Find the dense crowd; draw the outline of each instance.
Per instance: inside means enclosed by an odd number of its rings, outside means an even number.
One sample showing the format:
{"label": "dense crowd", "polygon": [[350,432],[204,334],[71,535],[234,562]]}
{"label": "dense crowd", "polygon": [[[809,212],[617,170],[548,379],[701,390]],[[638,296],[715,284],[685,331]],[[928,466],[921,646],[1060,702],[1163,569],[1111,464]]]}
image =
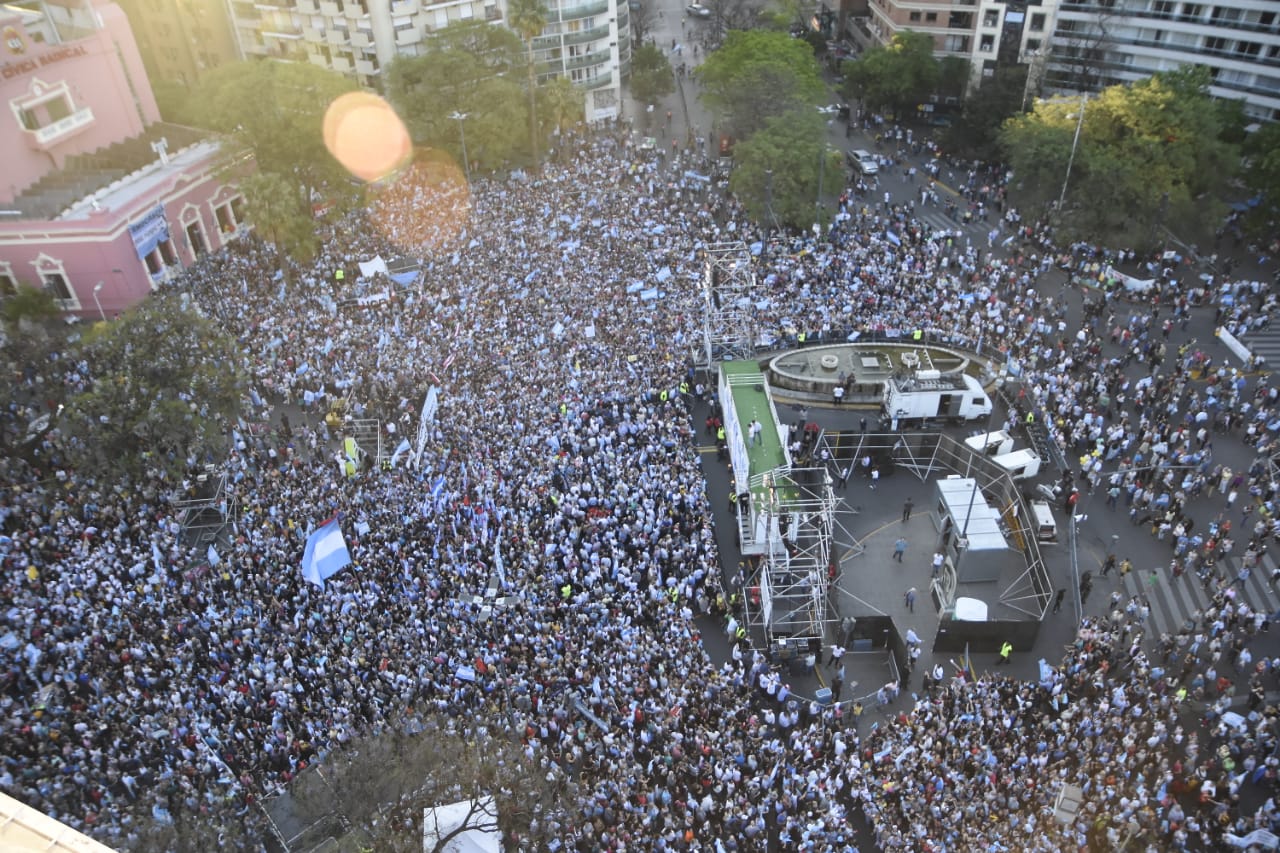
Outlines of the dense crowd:
{"label": "dense crowd", "polygon": [[[492,732],[514,728],[537,770],[565,780],[573,796],[538,823],[552,850],[664,850],[851,849],[850,809],[862,808],[888,849],[1065,849],[1065,842],[1138,833],[1166,849],[1273,822],[1272,808],[1250,819],[1220,805],[1238,784],[1217,747],[1272,781],[1272,711],[1197,737],[1182,729],[1172,667],[1148,661],[1121,638],[1125,618],[1085,628],[1062,669],[1040,685],[941,678],[928,697],[860,734],[846,711],[788,696],[764,657],[741,649],[719,669],[702,649],[694,614],[724,611],[726,596],[688,398],[678,392],[699,327],[700,247],[727,240],[762,241],[740,209],[617,131],[579,138],[576,156],[537,175],[477,181],[469,192],[412,175],[374,206],[334,225],[315,264],[283,274],[271,249],[248,241],[191,268],[165,298],[187,297],[236,340],[255,390],[222,467],[240,515],[216,565],[181,541],[175,501],[192,483],[91,481],[64,467],[57,428],[40,440],[39,464],[6,458],[0,513],[7,604],[0,629],[0,789],[125,848],[138,831],[137,809],[165,822],[179,809],[257,819],[253,805],[315,759],[415,708],[460,728],[480,717]],[[1064,454],[1087,457],[1067,489],[1118,483],[1135,507],[1179,509],[1212,474],[1209,434],[1255,428],[1260,452],[1274,439],[1271,390],[1193,353],[1161,353],[1160,317],[1189,311],[1170,270],[1156,307],[1101,300],[1081,330],[1069,330],[1047,229],[1030,225],[1005,261],[921,223],[911,202],[878,206],[853,188],[828,235],[774,240],[757,248],[762,340],[835,340],[912,331],[990,352],[1024,383],[1024,411],[1040,415]],[[342,475],[326,414],[335,399],[382,423],[386,443],[413,437],[425,388],[443,389],[419,465]],[[92,381],[92,365],[54,361],[24,367],[4,428],[22,429],[54,389]],[[339,514],[355,564],[320,588],[303,582],[298,567],[308,529]],[[422,282],[404,291],[381,278],[354,286],[358,263],[376,255],[424,258]],[[1047,815],[1059,782],[1082,782],[1092,800],[1084,818],[1060,828]],[[1212,626],[1257,617],[1225,602],[1188,636],[1210,650],[1223,633]],[[1242,480],[1269,507],[1271,472],[1261,465]],[[1106,334],[1132,343],[1126,356],[1098,365]],[[1193,369],[1218,379],[1203,392],[1184,381]],[[1151,365],[1151,378],[1129,382],[1134,359]],[[1150,692],[1123,688],[1137,674],[1152,681]]]}

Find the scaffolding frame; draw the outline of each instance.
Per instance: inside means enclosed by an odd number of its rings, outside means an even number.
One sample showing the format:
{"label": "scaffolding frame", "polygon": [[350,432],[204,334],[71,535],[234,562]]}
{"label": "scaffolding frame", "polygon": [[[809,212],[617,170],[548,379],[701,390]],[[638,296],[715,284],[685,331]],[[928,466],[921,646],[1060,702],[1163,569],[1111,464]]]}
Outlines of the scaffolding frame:
{"label": "scaffolding frame", "polygon": [[709,371],[716,362],[728,360],[747,360],[755,356],[755,326],[756,278],[750,251],[743,241],[708,244],[704,249],[704,269],[702,286],[703,308],[703,346],[696,366]]}
{"label": "scaffolding frame", "polygon": [[226,525],[238,523],[239,505],[233,493],[228,490],[228,478],[226,473],[218,470],[215,465],[206,465],[203,472],[196,479],[198,486],[208,493],[203,497],[175,501],[174,506],[180,524],[179,540],[203,546],[214,543]]}
{"label": "scaffolding frame", "polygon": [[[974,479],[984,500],[991,499],[1000,510],[1002,533],[1014,540],[1014,549],[1022,553],[1026,562],[1024,570],[1000,592],[997,601],[1036,620],[1043,619],[1048,610],[1054,589],[1042,555],[1036,533],[1029,523],[1030,514],[1026,498],[1010,474],[991,459],[944,433],[914,433],[901,435],[893,448],[894,465],[912,471],[923,483],[937,472],[953,473]],[[949,562],[941,578],[931,582],[930,587],[944,609],[953,607],[957,580],[947,575],[947,570],[954,571]]]}
{"label": "scaffolding frame", "polygon": [[751,638],[762,638],[768,648],[781,652],[784,659],[823,643],[839,621],[830,602],[830,590],[836,562],[833,546],[839,502],[832,487],[832,479],[825,467],[794,469],[784,477],[765,476],[763,499],[753,498],[746,507],[739,505],[739,515],[751,514],[750,527],[763,533],[763,552],[752,564],[748,584],[752,592],[746,599],[746,618]]}

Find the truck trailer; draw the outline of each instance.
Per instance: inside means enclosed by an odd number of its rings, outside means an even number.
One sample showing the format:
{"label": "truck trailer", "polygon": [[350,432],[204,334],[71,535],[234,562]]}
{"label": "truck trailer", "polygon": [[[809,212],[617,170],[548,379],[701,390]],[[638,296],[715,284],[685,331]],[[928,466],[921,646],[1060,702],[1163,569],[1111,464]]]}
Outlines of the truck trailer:
{"label": "truck trailer", "polygon": [[936,370],[918,370],[912,374],[892,376],[886,381],[882,405],[883,411],[895,430],[907,425],[927,425],[935,421],[956,423],[989,416],[993,408],[991,400],[977,379],[967,374],[943,374]]}

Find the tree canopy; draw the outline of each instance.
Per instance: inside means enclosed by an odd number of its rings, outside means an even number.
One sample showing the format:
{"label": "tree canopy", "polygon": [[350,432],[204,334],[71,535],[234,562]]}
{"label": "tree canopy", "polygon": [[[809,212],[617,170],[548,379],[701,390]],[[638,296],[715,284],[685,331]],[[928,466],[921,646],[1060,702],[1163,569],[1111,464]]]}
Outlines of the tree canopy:
{"label": "tree canopy", "polygon": [[357,89],[354,83],[341,75],[308,63],[255,60],[222,65],[203,77],[191,98],[193,118],[202,126],[224,133],[252,151],[258,170],[292,178],[305,189],[300,198],[309,199],[312,191],[332,192],[347,183],[347,172],[326,149],[322,130],[325,111],[338,96]]}
{"label": "tree canopy", "polygon": [[1007,66],[1000,68],[965,100],[963,112],[942,136],[947,151],[966,157],[988,159],[999,147],[999,134],[1004,122],[1021,109],[1026,79],[1026,70]]}
{"label": "tree canopy", "polygon": [[674,75],[669,61],[663,51],[651,42],[634,49],[632,61],[631,92],[636,101],[643,104],[655,104],[661,98],[672,93],[675,89]]}
{"label": "tree canopy", "polygon": [[1032,112],[1009,119],[999,137],[1015,174],[1023,205],[1047,207],[1057,204],[1078,123],[1083,117],[1063,210],[1058,215],[1066,237],[1081,237],[1111,245],[1149,246],[1158,241],[1161,226],[1177,233],[1195,233],[1205,219],[1217,219],[1222,207],[1211,195],[1234,172],[1238,159],[1236,147],[1222,139],[1221,111],[1214,108],[1208,92],[1208,73],[1203,69],[1187,68],[1129,84],[1109,87],[1094,97],[1039,101]]}
{"label": "tree canopy", "polygon": [[730,180],[730,188],[738,196],[755,220],[806,229],[819,219],[819,183],[825,180],[826,187],[838,187],[843,178],[839,151],[825,145],[825,123],[820,115],[811,109],[802,109],[768,119],[763,128],[735,146],[735,169]]}
{"label": "tree canopy", "polygon": [[[543,115],[546,134],[582,121],[584,101],[581,91],[559,76],[535,87],[533,102],[521,81],[529,71],[527,47],[511,29],[480,22],[465,22],[443,29],[432,40],[429,52],[413,57],[400,57],[391,64],[386,75],[387,96],[408,127],[415,142],[448,150],[462,163],[461,138],[464,133],[471,170],[500,168],[504,163],[524,161],[533,147],[528,135],[531,107]],[[459,128],[456,115],[464,115],[465,127]]]}
{"label": "tree canopy", "polygon": [[203,317],[181,307],[178,297],[148,300],[111,323],[90,328],[76,355],[92,366],[94,379],[90,387],[69,399],[58,427],[74,438],[82,458],[76,460],[79,469],[94,473],[135,474],[145,470],[184,471],[188,455],[222,448],[227,423],[239,409],[246,386],[235,356],[235,343]]}
{"label": "tree canopy", "polygon": [[850,98],[859,99],[872,109],[890,109],[901,115],[914,112],[914,107],[933,93],[940,79],[939,65],[933,54],[934,44],[932,35],[905,30],[896,34],[888,45],[874,47],[866,51],[858,61],[845,64],[845,94]]}
{"label": "tree canopy", "polygon": [[709,55],[706,60],[695,72],[703,86],[702,98],[720,117],[723,129],[734,138],[744,139],[767,124],[768,120],[802,108],[808,109],[822,100],[826,91],[818,64],[808,43],[780,32],[753,30],[729,32],[724,44]]}
{"label": "tree canopy", "polygon": [[1246,141],[1243,147],[1248,161],[1243,176],[1250,195],[1250,203],[1245,220],[1246,229],[1252,233],[1274,233],[1275,223],[1280,214],[1280,123],[1269,123],[1256,130]]}

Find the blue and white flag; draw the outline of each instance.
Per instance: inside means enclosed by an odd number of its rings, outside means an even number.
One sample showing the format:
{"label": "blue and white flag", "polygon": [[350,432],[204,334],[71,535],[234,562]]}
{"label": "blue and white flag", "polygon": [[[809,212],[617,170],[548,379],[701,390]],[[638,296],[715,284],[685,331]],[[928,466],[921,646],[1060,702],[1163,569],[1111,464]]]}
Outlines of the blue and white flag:
{"label": "blue and white flag", "polygon": [[409,451],[411,447],[410,443],[407,438],[402,440],[393,453],[390,459],[390,463],[392,468],[396,467],[401,456]]}
{"label": "blue and white flag", "polygon": [[324,581],[338,572],[351,563],[350,555],[337,518],[333,518],[321,525],[308,536],[302,561],[302,576],[305,581],[324,587]]}
{"label": "blue and white flag", "polygon": [[211,566],[215,567],[219,565],[222,561],[220,556],[212,543],[208,548],[206,557]]}

